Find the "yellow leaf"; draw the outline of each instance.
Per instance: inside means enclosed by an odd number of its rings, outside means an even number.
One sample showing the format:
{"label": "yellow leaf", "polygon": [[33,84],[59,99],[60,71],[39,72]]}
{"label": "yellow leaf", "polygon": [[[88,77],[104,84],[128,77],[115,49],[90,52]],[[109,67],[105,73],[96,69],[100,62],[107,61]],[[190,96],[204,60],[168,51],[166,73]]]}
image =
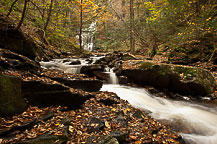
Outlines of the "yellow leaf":
{"label": "yellow leaf", "polygon": [[74,129],[73,128],[72,126],[69,126],[69,131],[72,133]]}
{"label": "yellow leaf", "polygon": [[141,144],[143,142],[139,141],[136,141],[135,144]]}
{"label": "yellow leaf", "polygon": [[116,108],[113,108],[110,110],[115,111],[116,111]]}
{"label": "yellow leaf", "polygon": [[108,122],[106,120],[105,122],[105,126],[108,128],[110,128],[110,126]]}

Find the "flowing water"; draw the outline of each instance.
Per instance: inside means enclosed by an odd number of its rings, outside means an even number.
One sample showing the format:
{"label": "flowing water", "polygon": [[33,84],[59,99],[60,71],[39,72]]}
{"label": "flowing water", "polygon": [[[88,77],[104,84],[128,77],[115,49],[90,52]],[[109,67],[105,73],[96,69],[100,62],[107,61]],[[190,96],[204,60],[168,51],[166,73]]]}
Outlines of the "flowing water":
{"label": "flowing water", "polygon": [[[94,56],[92,57],[88,58],[90,59],[85,58],[75,59],[53,59],[52,61],[46,62],[40,62],[41,67],[48,69],[56,69],[64,72],[65,73],[79,74],[82,67],[83,66],[88,66],[94,64],[96,61],[97,60],[103,57],[104,56],[98,57],[100,56]],[[75,61],[80,61],[81,64],[78,64],[72,65],[69,63],[73,62]],[[91,60],[92,62],[88,61]]]}
{"label": "flowing water", "polygon": [[109,74],[109,79],[108,83],[111,84],[118,84],[119,83],[118,78],[114,72],[113,73],[113,69],[111,69],[108,67],[106,67],[105,70],[107,72],[104,72]]}
{"label": "flowing water", "polygon": [[[170,125],[175,126],[175,130],[180,133],[183,137],[186,143],[193,144],[217,144],[217,108],[213,107],[206,107],[201,105],[188,102],[171,100],[154,96],[149,93],[143,88],[135,88],[126,86],[122,86],[118,84],[118,79],[112,69],[106,68],[105,70],[110,76],[109,84],[103,85],[101,91],[107,91],[116,93],[119,97],[126,100],[134,106],[142,110],[148,111],[152,112],[149,114],[156,119],[165,122],[170,123]],[[80,73],[81,67],[85,65],[89,65],[87,59],[77,59],[82,63],[77,65],[70,65],[70,61],[74,61],[74,59],[67,61],[62,60],[64,59],[56,59],[49,62],[42,62],[40,63],[42,67],[52,69],[56,69],[61,70],[68,73]],[[92,57],[92,64],[101,57]]]}
{"label": "flowing water", "polygon": [[199,105],[181,101],[176,101],[158,97],[152,95],[142,88],[136,88],[125,86],[111,84],[107,84],[102,87],[101,91],[107,91],[116,93],[120,98],[126,100],[134,106],[142,110],[146,110],[151,111],[151,116],[158,120],[166,121],[176,125],[184,131],[179,132],[183,137],[186,143],[193,144],[217,144],[217,112],[216,108],[210,108]]}

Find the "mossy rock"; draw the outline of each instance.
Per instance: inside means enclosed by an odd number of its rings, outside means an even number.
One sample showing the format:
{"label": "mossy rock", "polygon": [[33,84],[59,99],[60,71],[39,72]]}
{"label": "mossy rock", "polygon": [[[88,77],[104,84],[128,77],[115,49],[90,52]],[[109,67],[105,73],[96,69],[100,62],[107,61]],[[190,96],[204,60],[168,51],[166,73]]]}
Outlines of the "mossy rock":
{"label": "mossy rock", "polygon": [[123,71],[123,75],[126,75],[132,82],[144,85],[150,85],[155,87],[159,89],[166,89],[182,94],[186,95],[201,96],[209,95],[209,94],[213,93],[216,87],[216,82],[214,78],[210,72],[206,70],[200,68],[183,66],[180,65],[162,64],[151,62],[140,62],[139,67],[136,69],[127,69]]}
{"label": "mossy rock", "polygon": [[22,113],[26,108],[26,104],[22,96],[21,91],[21,80],[18,78],[4,75],[0,73],[0,117],[13,116],[11,115]]}

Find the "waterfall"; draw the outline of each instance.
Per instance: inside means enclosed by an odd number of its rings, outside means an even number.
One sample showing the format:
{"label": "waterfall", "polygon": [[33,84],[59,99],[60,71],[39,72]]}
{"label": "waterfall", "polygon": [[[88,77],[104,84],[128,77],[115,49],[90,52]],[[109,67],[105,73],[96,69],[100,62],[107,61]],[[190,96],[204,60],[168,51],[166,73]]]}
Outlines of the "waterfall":
{"label": "waterfall", "polygon": [[96,31],[96,22],[93,22],[89,27],[83,30],[84,32],[82,34],[82,45],[84,49],[88,51],[92,51],[94,46],[94,40],[93,42],[94,38],[94,34]]}
{"label": "waterfall", "polygon": [[151,112],[150,115],[156,119],[166,121],[172,124],[170,125],[175,127],[178,131],[182,136],[186,143],[191,144],[217,144],[217,110],[215,107],[211,108],[196,104],[193,104],[188,102],[171,100],[154,96],[149,93],[144,89],[140,88],[134,88],[125,86],[115,85],[104,85],[100,91],[107,91],[116,93],[120,98],[126,100],[134,106],[142,110],[147,110]]}
{"label": "waterfall", "polygon": [[109,73],[109,79],[108,83],[111,84],[119,84],[118,78],[114,72],[113,73],[113,69],[111,69],[108,67],[106,67],[105,70],[108,75]]}

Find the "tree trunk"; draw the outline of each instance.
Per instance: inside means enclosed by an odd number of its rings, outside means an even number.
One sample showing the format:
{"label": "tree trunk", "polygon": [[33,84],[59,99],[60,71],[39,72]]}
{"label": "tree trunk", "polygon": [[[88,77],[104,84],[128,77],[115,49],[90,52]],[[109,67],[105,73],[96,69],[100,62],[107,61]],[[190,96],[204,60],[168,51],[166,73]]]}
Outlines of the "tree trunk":
{"label": "tree trunk", "polygon": [[7,17],[9,17],[12,11],[14,6],[18,0],[14,0],[14,1],[11,6],[8,13],[7,12]]}
{"label": "tree trunk", "polygon": [[49,9],[47,20],[44,27],[44,31],[46,32],[50,19],[52,11],[53,4],[53,0],[51,0],[51,3]]}
{"label": "tree trunk", "polygon": [[80,9],[80,28],[79,37],[79,41],[80,49],[82,49],[82,34],[83,20],[83,5],[82,7],[83,0],[79,1],[81,2]]}
{"label": "tree trunk", "polygon": [[135,28],[134,17],[134,5],[133,7],[134,1],[132,0],[130,0],[130,52],[131,54],[135,54],[135,36],[134,32]]}
{"label": "tree trunk", "polygon": [[29,0],[25,0],[24,6],[21,19],[20,20],[20,21],[17,26],[16,29],[20,29],[21,25],[22,26],[25,16],[27,7],[27,2],[28,4]]}

